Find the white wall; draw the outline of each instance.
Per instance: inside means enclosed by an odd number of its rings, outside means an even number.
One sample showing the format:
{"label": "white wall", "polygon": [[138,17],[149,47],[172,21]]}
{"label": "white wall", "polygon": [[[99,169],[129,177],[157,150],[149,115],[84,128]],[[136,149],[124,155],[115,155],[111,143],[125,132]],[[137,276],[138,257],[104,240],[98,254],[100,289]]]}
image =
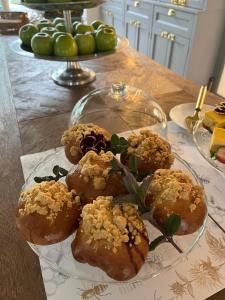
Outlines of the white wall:
{"label": "white wall", "polygon": [[220,80],[219,85],[217,91],[218,94],[225,98],[225,64],[223,70]]}
{"label": "white wall", "polygon": [[95,20],[98,19],[99,19],[100,15],[100,12],[99,7],[95,7],[97,8],[87,9],[85,10],[83,15],[84,23],[90,23]]}

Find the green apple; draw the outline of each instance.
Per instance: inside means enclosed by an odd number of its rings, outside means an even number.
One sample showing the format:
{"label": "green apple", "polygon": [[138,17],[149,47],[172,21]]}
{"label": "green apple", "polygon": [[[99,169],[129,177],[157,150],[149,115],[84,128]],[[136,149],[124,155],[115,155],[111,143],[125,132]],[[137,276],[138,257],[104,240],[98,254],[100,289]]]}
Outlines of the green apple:
{"label": "green apple", "polygon": [[38,29],[35,25],[31,24],[25,24],[27,25],[23,25],[20,29],[19,32],[19,36],[23,44],[30,47],[31,45],[31,40],[33,36],[37,33],[38,33]]}
{"label": "green apple", "polygon": [[41,0],[24,0],[25,3],[42,3],[47,1]]}
{"label": "green apple", "polygon": [[98,30],[95,30],[92,32],[91,33],[93,36],[95,38]]}
{"label": "green apple", "polygon": [[43,28],[46,27],[54,27],[54,26],[51,22],[51,21],[47,19],[43,19],[41,20],[37,23],[37,27],[39,31]]}
{"label": "green apple", "polygon": [[114,27],[109,25],[103,24],[99,26],[97,30],[99,30],[105,28],[111,29],[114,30],[115,34],[116,32],[116,31]]}
{"label": "green apple", "polygon": [[60,32],[56,31],[58,32],[53,33],[52,37],[54,42],[55,42],[57,37],[62,35],[66,35],[73,36],[69,33],[64,32]]}
{"label": "green apple", "polygon": [[61,23],[57,24],[55,28],[59,31],[62,32],[67,32],[66,28],[64,23]]}
{"label": "green apple", "polygon": [[47,0],[48,3],[62,3],[71,2],[71,0]]}
{"label": "green apple", "polygon": [[76,27],[78,24],[82,24],[82,23],[78,21],[74,21],[76,22],[73,22],[73,30],[75,34],[76,32]]}
{"label": "green apple", "polygon": [[53,51],[53,41],[52,37],[48,34],[44,32],[40,32],[38,33],[37,33],[32,37],[31,44],[32,51],[37,55],[46,56],[52,55]]}
{"label": "green apple", "polygon": [[104,22],[100,20],[96,20],[91,23],[91,24],[95,30],[98,29],[100,25],[104,25]]}
{"label": "green apple", "polygon": [[75,40],[76,42],[78,47],[78,51],[79,55],[86,55],[93,54],[95,51],[95,39],[91,33],[86,33],[84,34],[78,34],[75,36]]}
{"label": "green apple", "polygon": [[117,38],[115,34],[114,30],[108,28],[105,28],[98,30],[95,40],[96,40],[96,47],[99,53],[100,52],[110,51],[114,50],[117,44]]}
{"label": "green apple", "polygon": [[43,28],[42,28],[40,32],[44,32],[49,34],[50,36],[54,35],[52,34],[58,32],[58,30],[54,27],[45,27]]}
{"label": "green apple", "polygon": [[76,29],[76,33],[78,33],[83,34],[87,32],[91,32],[94,31],[94,27],[93,29],[92,25],[88,25],[79,23],[78,25],[77,23]]}
{"label": "green apple", "polygon": [[57,24],[64,23],[64,18],[62,18],[58,17],[53,20],[53,25],[56,26]]}
{"label": "green apple", "polygon": [[77,56],[78,52],[78,48],[76,42],[72,36],[68,35],[61,35],[57,37],[54,44],[54,52],[55,56],[68,58],[70,57]]}

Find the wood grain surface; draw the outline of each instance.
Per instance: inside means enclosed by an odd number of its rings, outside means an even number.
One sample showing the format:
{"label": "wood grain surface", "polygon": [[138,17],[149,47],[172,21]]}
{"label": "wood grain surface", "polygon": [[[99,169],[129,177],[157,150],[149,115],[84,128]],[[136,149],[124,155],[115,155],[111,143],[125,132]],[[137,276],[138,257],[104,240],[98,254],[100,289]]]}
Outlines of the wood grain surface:
{"label": "wood grain surface", "polygon": [[[82,63],[86,67],[92,68],[97,74],[97,78],[94,83],[80,88],[65,88],[54,84],[50,77],[51,72],[64,65],[63,63],[51,62],[19,56],[10,50],[10,43],[16,38],[8,36],[0,37],[0,161],[1,173],[0,190],[1,194],[0,203],[0,299],[9,300],[39,300],[46,299],[38,259],[26,244],[20,237],[16,229],[14,215],[19,193],[23,183],[23,179],[20,161],[20,156],[25,154],[38,152],[59,146],[61,133],[67,128],[71,109],[80,98],[94,89],[108,86],[112,83],[123,81],[142,89],[154,96],[163,108],[167,115],[172,107],[178,104],[189,102],[195,102],[200,87],[182,78],[146,57],[129,48],[122,52],[108,57]],[[221,100],[210,92],[207,96],[206,103],[213,104]],[[225,290],[208,299],[215,300],[225,300]]]}

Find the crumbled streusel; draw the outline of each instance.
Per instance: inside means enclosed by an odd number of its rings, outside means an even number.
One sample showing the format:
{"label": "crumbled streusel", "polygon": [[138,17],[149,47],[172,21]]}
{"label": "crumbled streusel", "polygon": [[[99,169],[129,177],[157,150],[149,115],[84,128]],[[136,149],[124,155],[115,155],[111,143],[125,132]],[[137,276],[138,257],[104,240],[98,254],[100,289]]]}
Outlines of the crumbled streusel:
{"label": "crumbled streusel", "polygon": [[24,207],[19,210],[19,214],[22,216],[28,215],[33,213],[37,213],[41,215],[45,215],[47,219],[52,221],[56,218],[58,213],[62,208],[65,204],[69,209],[75,203],[79,203],[80,201],[79,196],[74,196],[73,192],[69,192],[66,185],[61,182],[57,181],[45,181],[34,185],[26,191],[21,193],[20,201],[24,202]]}
{"label": "crumbled streusel", "polygon": [[179,170],[158,169],[154,174],[153,178],[150,184],[149,190],[154,200],[154,205],[161,204],[166,201],[166,202],[170,202],[175,203],[180,200],[185,201],[189,201],[193,199],[193,203],[191,203],[189,207],[191,212],[195,210],[197,206],[203,199],[203,195],[202,188],[199,186],[194,185],[191,179],[183,171]]}
{"label": "crumbled streusel", "polygon": [[129,146],[127,151],[129,155],[134,155],[144,160],[149,160],[153,158],[157,162],[161,162],[162,164],[165,160],[169,160],[169,163],[172,164],[174,160],[174,157],[172,153],[171,155],[170,145],[165,141],[157,134],[154,133],[149,130],[143,130],[138,134],[132,134],[128,139],[130,146]]}
{"label": "crumbled streusel", "polygon": [[[79,143],[79,142],[82,138],[84,136],[91,134],[91,132],[93,132],[97,134],[105,134],[105,130],[94,124],[90,123],[86,124],[77,124],[65,131],[61,139],[61,143],[64,145],[68,144],[71,142],[75,143]],[[75,148],[74,148],[70,150],[75,152]]]}
{"label": "crumbled streusel", "polygon": [[131,204],[125,204],[112,206],[112,197],[108,196],[108,197],[99,196],[92,204],[88,204],[84,206],[82,213],[82,230],[91,237],[88,242],[89,244],[93,240],[102,240],[102,239],[107,241],[107,248],[112,249],[115,253],[118,247],[123,243],[130,243],[132,244],[131,240],[133,240],[135,245],[138,245],[141,241],[141,234],[147,235],[145,227],[142,221],[138,215],[135,207]]}
{"label": "crumbled streusel", "polygon": [[98,155],[95,151],[90,151],[86,153],[86,154],[80,161],[79,163],[81,167],[81,174],[86,182],[89,182],[89,179],[92,178],[94,187],[97,190],[102,190],[104,189],[106,185],[106,181],[109,175],[109,171],[111,170],[111,164],[110,164],[114,157],[113,153],[109,151],[105,153],[105,152],[101,151]]}

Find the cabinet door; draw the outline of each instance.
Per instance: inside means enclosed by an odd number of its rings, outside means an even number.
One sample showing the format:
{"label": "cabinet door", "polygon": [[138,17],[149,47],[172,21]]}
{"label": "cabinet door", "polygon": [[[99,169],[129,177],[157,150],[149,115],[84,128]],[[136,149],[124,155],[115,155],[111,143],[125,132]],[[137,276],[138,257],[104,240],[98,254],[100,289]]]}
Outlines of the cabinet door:
{"label": "cabinet door", "polygon": [[189,47],[189,40],[179,36],[174,36],[175,41],[169,41],[169,43],[167,51],[166,66],[173,71],[181,75],[185,75],[185,70],[187,59]]}
{"label": "cabinet door", "polygon": [[[184,6],[192,8],[203,9],[206,7],[207,1],[208,0],[186,0],[186,4]],[[159,0],[160,2],[165,3],[176,4],[177,2],[179,6],[179,1],[183,2],[181,1],[183,0]]]}
{"label": "cabinet door", "polygon": [[100,9],[100,14],[101,18],[105,23],[114,27],[115,27],[116,31],[118,36],[122,36],[124,35],[123,26],[123,21],[122,10],[118,9],[114,9],[113,7],[107,6],[102,6]]}
{"label": "cabinet door", "polygon": [[139,20],[130,18],[126,18],[126,36],[128,39],[131,47],[144,54],[147,55],[149,54],[149,35],[148,24]]}
{"label": "cabinet door", "polygon": [[162,30],[157,29],[153,31],[151,41],[152,39],[151,44],[150,57],[162,65],[167,66],[168,62],[167,53],[169,51],[167,51],[169,44],[169,40],[166,40],[168,39],[162,37],[161,35],[163,31],[164,30]]}

